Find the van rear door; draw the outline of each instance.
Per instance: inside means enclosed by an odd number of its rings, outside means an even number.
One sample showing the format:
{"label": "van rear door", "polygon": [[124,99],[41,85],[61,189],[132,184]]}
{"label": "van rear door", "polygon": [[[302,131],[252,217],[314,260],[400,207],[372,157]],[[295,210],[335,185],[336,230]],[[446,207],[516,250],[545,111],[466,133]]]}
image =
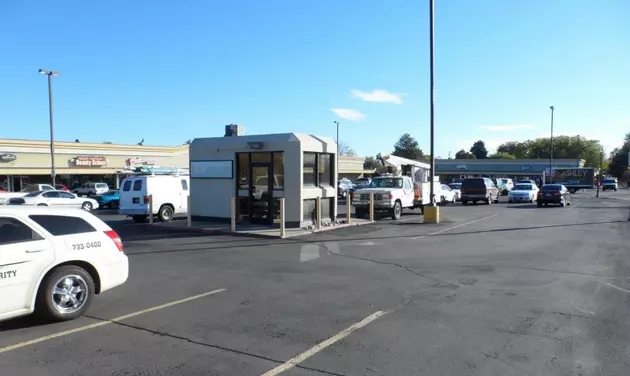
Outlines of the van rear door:
{"label": "van rear door", "polygon": [[120,201],[119,213],[127,215],[148,215],[148,202],[146,198],[146,184],[148,179],[141,176],[136,177],[132,176],[125,179],[120,190],[120,196],[119,203]]}

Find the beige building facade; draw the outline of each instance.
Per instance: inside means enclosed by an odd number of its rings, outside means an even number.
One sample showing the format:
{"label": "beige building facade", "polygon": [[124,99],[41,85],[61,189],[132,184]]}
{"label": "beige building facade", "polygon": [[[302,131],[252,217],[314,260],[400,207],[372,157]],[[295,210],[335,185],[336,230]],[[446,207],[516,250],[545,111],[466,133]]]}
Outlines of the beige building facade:
{"label": "beige building facade", "polygon": [[[62,184],[71,189],[85,182],[106,182],[114,189],[122,178],[138,167],[154,167],[188,169],[189,165],[188,150],[188,145],[184,145],[172,147],[164,146],[149,146],[71,142],[55,142],[55,158],[56,184]],[[18,140],[14,139],[0,139],[0,189],[14,191],[18,191],[28,184],[51,183],[51,163],[50,142],[46,141]]]}

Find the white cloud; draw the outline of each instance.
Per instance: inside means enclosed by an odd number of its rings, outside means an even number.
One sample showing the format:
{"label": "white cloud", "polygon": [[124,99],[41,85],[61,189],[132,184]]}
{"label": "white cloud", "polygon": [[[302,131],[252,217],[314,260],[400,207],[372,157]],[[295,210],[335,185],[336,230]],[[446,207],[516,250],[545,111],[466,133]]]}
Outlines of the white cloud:
{"label": "white cloud", "polygon": [[355,97],[367,102],[391,103],[398,104],[402,104],[402,94],[398,94],[390,93],[385,90],[374,90],[369,92],[353,89],[350,93]]}
{"label": "white cloud", "polygon": [[523,129],[530,129],[535,128],[535,126],[531,124],[518,124],[514,125],[488,125],[480,126],[481,130],[482,129],[493,131],[511,131]]}
{"label": "white cloud", "polygon": [[336,108],[330,110],[338,116],[339,117],[348,120],[358,122],[364,120],[367,116],[360,111],[359,110],[349,109]]}

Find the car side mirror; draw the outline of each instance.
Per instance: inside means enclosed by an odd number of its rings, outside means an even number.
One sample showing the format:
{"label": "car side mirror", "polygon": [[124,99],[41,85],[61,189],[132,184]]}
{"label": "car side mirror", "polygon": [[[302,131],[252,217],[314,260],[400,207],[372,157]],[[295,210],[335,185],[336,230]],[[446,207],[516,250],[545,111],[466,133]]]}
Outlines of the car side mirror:
{"label": "car side mirror", "polygon": [[77,197],[73,195],[72,195],[71,199],[76,199]]}

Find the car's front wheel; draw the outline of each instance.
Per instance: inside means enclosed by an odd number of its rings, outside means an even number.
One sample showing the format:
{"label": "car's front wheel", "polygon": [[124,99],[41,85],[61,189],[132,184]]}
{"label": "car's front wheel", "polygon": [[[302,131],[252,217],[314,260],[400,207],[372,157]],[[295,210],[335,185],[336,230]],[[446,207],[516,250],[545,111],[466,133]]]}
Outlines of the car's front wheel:
{"label": "car's front wheel", "polygon": [[89,212],[92,211],[93,207],[92,203],[88,201],[86,201],[82,204],[81,208],[84,210]]}
{"label": "car's front wheel", "polygon": [[38,291],[35,312],[40,316],[46,319],[57,321],[64,321],[74,319],[80,316],[89,308],[95,291],[93,279],[85,270],[77,266],[69,265],[55,268],[42,282]]}
{"label": "car's front wheel", "polygon": [[391,218],[394,220],[399,220],[401,216],[402,212],[402,207],[400,202],[396,201],[394,204],[394,206],[391,210]]}

